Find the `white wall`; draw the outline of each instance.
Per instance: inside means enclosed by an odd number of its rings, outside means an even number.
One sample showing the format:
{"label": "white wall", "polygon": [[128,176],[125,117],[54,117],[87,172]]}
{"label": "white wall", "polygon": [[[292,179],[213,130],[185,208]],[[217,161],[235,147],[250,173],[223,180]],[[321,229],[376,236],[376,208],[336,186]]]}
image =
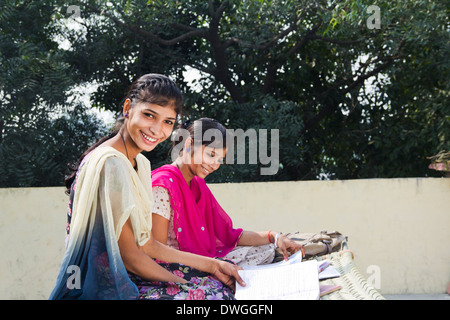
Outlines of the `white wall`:
{"label": "white wall", "polygon": [[47,299],[54,285],[63,254],[66,217],[67,198],[63,188],[18,188],[16,189],[0,189],[0,299]]}
{"label": "white wall", "polygon": [[[350,249],[355,253],[355,262],[361,272],[374,285],[379,278],[379,291],[384,294],[427,293],[444,293],[450,280],[450,231],[450,214],[449,210],[450,188],[450,179],[442,178],[378,179],[333,181],[278,182],[264,183],[214,184],[210,185],[217,199],[233,219],[235,226],[250,230],[277,230],[285,233],[298,231],[311,232],[336,230],[348,236]],[[0,189],[0,299],[47,299],[55,281],[63,254],[67,199],[63,188],[32,188]]]}

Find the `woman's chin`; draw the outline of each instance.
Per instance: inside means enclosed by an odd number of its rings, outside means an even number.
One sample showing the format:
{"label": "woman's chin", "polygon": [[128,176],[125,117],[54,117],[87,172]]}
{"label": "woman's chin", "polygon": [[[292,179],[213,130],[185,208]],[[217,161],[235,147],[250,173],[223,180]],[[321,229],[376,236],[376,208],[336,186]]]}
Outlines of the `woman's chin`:
{"label": "woman's chin", "polygon": [[146,152],[150,152],[150,151],[154,150],[157,145],[158,144],[150,145],[146,144],[142,146],[142,150]]}
{"label": "woman's chin", "polygon": [[198,176],[203,179],[205,179],[210,173],[211,172],[206,172],[203,168],[199,168],[201,169],[198,171],[197,177]]}

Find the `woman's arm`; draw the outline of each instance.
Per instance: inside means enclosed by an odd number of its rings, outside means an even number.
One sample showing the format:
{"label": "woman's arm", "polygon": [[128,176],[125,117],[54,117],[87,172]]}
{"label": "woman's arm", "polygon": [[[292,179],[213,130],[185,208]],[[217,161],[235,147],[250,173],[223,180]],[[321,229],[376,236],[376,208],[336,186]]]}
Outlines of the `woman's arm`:
{"label": "woman's arm", "polygon": [[139,248],[149,257],[159,259],[168,262],[182,263],[198,270],[213,274],[222,282],[233,288],[235,279],[242,285],[245,285],[237,271],[241,268],[226,262],[207,257],[184,252],[166,246],[168,238],[168,234],[170,222],[171,212],[172,211],[169,199],[169,195],[166,189],[161,187],[153,187],[153,194],[156,204],[153,209],[158,212],[153,212],[152,217],[152,237],[145,245]]}
{"label": "woman's arm", "polygon": [[168,234],[171,216],[173,215],[173,213],[170,200],[170,196],[167,189],[163,187],[159,186],[154,186],[152,189],[154,204],[152,212],[152,233],[156,240],[163,244],[167,244],[168,238]]}
{"label": "woman's arm", "polygon": [[279,233],[272,231],[266,231],[260,232],[248,231],[244,230],[239,240],[238,245],[243,246],[255,246],[267,244],[271,243],[275,243],[275,239],[277,242],[276,244],[281,250],[285,260],[292,254],[293,254],[301,249],[303,257],[305,256],[304,248],[299,244],[291,240],[283,234],[279,234],[278,238],[275,236]]}
{"label": "woman's arm", "polygon": [[154,213],[152,215],[152,234],[155,239],[159,242],[165,245],[167,242],[168,238],[169,220],[158,214]]}
{"label": "woman's arm", "polygon": [[[135,199],[133,193],[133,185],[126,162],[117,157],[109,157],[105,162],[104,166],[101,172],[98,192],[100,197],[99,206],[102,211],[112,210],[112,217],[115,221],[114,228],[116,230],[118,221],[127,208],[135,204]],[[156,281],[177,282],[186,283],[186,280],[176,276],[159,265],[149,257],[142,253],[137,244],[130,218],[128,218],[121,228],[121,232],[117,239],[121,257],[125,267],[129,271],[147,280]]]}
{"label": "woman's arm", "polygon": [[188,283],[185,279],[179,277],[170,272],[159,265],[143,252],[139,248],[136,244],[132,229],[130,219],[123,226],[118,242],[119,248],[124,265],[127,270],[139,276],[144,279],[154,281],[176,282],[181,283]]}
{"label": "woman's arm", "polygon": [[[274,242],[274,238],[276,234],[276,233],[269,231],[265,231],[257,232],[244,230],[239,240],[238,245],[241,246],[256,246],[268,244]],[[270,243],[269,241],[270,238]]]}
{"label": "woman's arm", "polygon": [[147,256],[167,262],[172,263],[180,263],[191,267],[214,275],[222,282],[228,286],[233,287],[236,280],[241,286],[245,286],[245,283],[237,272],[242,268],[227,262],[178,250],[174,249],[162,244],[153,238],[153,234],[149,241],[145,245],[140,248]]}

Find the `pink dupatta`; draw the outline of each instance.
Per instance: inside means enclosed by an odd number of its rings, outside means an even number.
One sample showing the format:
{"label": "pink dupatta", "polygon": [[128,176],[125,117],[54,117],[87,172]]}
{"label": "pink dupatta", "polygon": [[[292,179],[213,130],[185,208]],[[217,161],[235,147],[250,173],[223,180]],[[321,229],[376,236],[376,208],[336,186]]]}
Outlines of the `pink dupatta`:
{"label": "pink dupatta", "polygon": [[218,203],[203,179],[196,177],[193,178],[189,187],[181,172],[177,167],[170,165],[165,165],[152,171],[152,186],[158,186],[163,187],[168,190],[170,197],[171,205],[174,212],[173,222],[174,230],[179,244],[180,250],[210,257],[223,257],[231,251],[237,244],[243,230],[241,229],[234,229],[231,219]]}

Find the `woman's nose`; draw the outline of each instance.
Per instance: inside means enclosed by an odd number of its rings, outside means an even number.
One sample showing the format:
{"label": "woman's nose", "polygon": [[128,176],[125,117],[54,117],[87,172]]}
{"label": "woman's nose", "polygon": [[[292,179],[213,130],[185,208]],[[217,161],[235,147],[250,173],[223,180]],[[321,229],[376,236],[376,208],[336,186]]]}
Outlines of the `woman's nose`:
{"label": "woman's nose", "polygon": [[162,125],[159,121],[154,121],[156,122],[153,122],[149,129],[152,134],[156,137],[159,137],[161,131]]}

